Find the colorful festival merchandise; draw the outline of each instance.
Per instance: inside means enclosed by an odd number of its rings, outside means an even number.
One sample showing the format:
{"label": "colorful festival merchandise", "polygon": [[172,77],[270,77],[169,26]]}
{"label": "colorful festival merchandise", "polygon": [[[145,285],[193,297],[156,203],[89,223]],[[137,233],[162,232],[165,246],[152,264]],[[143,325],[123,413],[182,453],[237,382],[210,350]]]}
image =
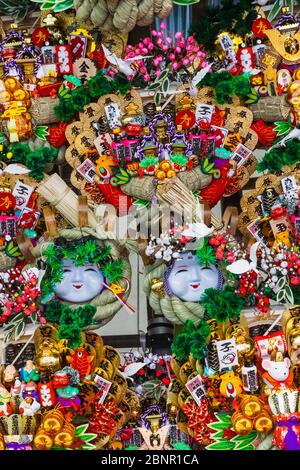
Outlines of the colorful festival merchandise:
{"label": "colorful festival merchandise", "polygon": [[[0,2],[0,450],[89,450],[102,451],[144,450],[158,454],[162,451],[247,450],[300,450],[300,444],[300,91],[300,2],[224,0],[217,2],[142,0],[25,0]],[[182,31],[175,29],[180,17]]]}

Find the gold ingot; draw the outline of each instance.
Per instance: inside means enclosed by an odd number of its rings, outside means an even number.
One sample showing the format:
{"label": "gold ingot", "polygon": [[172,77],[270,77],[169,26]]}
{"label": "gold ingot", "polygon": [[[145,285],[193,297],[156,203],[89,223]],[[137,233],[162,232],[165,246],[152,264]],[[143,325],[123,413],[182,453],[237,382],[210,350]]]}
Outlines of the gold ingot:
{"label": "gold ingot", "polygon": [[262,412],[262,404],[258,397],[251,395],[242,399],[241,404],[241,409],[244,415],[249,418],[253,418],[252,419]]}
{"label": "gold ingot", "polygon": [[242,412],[238,411],[239,412],[235,412],[232,416],[232,421],[233,427],[236,433],[241,435],[245,435],[250,434],[253,428],[252,420],[245,416],[244,416]]}
{"label": "gold ingot", "polygon": [[300,68],[298,68],[294,71],[293,76],[293,80],[296,81],[294,80],[299,80],[300,78]]}
{"label": "gold ingot", "polygon": [[42,424],[43,427],[46,432],[50,434],[55,434],[59,432],[62,428],[63,427],[64,419],[63,414],[58,410],[52,410],[48,412],[47,412],[43,419]]}
{"label": "gold ingot", "polygon": [[60,432],[55,436],[54,441],[55,445],[58,447],[62,448],[66,448],[71,447],[74,440],[74,438],[76,430],[74,425],[70,423],[66,423]]}
{"label": "gold ingot", "polygon": [[33,443],[34,443],[34,447],[38,450],[49,450],[52,448],[53,444],[53,440],[50,434],[46,433],[42,428],[40,428],[35,435]]}
{"label": "gold ingot", "polygon": [[288,92],[291,94],[295,92],[295,91],[299,89],[300,85],[300,80],[295,80],[289,85]]}
{"label": "gold ingot", "polygon": [[49,371],[47,370],[55,371],[60,370],[61,366],[60,354],[57,348],[57,343],[51,339],[45,338],[40,345],[38,345],[36,356],[34,361],[38,368],[42,371]]}
{"label": "gold ingot", "polygon": [[271,418],[269,414],[265,411],[264,411],[258,415],[254,420],[253,422],[253,426],[257,432],[262,433],[267,433],[271,431],[273,427],[273,423]]}
{"label": "gold ingot", "polygon": [[159,296],[159,298],[163,298],[165,295],[164,283],[163,281],[159,279],[153,278],[151,282],[151,290]]}
{"label": "gold ingot", "polygon": [[26,98],[26,94],[25,90],[21,89],[17,90],[16,90],[13,95],[15,100],[18,101],[22,101]]}

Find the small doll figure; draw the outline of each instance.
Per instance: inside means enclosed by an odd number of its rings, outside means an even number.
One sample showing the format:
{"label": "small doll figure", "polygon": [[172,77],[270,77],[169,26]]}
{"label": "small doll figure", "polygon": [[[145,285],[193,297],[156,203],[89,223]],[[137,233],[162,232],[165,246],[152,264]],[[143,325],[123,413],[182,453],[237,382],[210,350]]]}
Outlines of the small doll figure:
{"label": "small doll figure", "polygon": [[12,411],[11,400],[11,395],[7,390],[1,383],[0,385],[0,416],[8,416],[12,414],[13,410]]}
{"label": "small doll figure", "polygon": [[28,398],[26,397],[34,398],[37,400],[39,400],[39,394],[37,388],[37,386],[33,380],[31,380],[26,384],[24,384],[23,390],[22,394],[23,398]]}
{"label": "small doll figure", "polygon": [[78,398],[79,390],[77,387],[73,387],[72,385],[68,385],[64,388],[58,388],[56,392],[58,396],[57,399],[57,403],[63,406],[64,407],[72,407],[75,411],[79,409],[80,405],[81,402],[79,396]]}
{"label": "small doll figure", "polygon": [[80,398],[78,396],[79,390],[76,385],[78,385],[80,381],[79,375],[78,371],[70,367],[66,367],[60,371],[56,372],[53,381],[53,385],[56,390],[57,398],[57,403],[65,407],[72,407],[75,411],[79,409],[81,402]]}
{"label": "small doll figure", "polygon": [[94,360],[94,355],[88,353],[85,348],[79,347],[81,348],[76,349],[72,355],[71,356],[67,356],[67,359],[70,364],[72,368],[77,370],[79,374],[81,379],[83,379],[90,376],[92,368],[93,358]]}
{"label": "small doll figure", "polygon": [[9,364],[4,370],[3,375],[3,380],[5,385],[9,387],[10,385],[11,387],[13,383],[18,376],[18,373],[14,365]]}
{"label": "small doll figure", "polygon": [[10,390],[12,397],[18,397],[22,396],[22,383],[19,378],[16,378],[14,384],[15,385],[12,385]]}
{"label": "small doll figure", "polygon": [[25,416],[34,416],[41,406],[36,399],[31,397],[26,397],[28,398],[23,399],[19,407],[19,412]]}
{"label": "small doll figure", "polygon": [[27,383],[32,380],[33,381],[37,381],[39,378],[39,374],[37,369],[34,364],[32,360],[28,360],[26,363],[25,367],[24,367],[19,370],[20,374],[20,377],[23,382]]}
{"label": "small doll figure", "polygon": [[265,358],[262,362],[262,367],[266,371],[262,376],[264,382],[268,388],[273,389],[289,389],[293,388],[293,373],[290,367],[291,363],[289,358],[284,358],[281,352],[276,352],[271,354],[271,360]]}

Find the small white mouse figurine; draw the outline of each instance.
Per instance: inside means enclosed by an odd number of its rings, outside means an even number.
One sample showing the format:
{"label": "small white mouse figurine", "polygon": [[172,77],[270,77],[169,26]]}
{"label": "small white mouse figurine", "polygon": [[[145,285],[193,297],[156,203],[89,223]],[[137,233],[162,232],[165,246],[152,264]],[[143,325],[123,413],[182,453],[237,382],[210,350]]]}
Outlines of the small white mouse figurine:
{"label": "small white mouse figurine", "polygon": [[289,358],[284,358],[280,352],[275,355],[271,355],[271,359],[264,359],[262,362],[262,366],[266,371],[262,376],[264,381],[268,386],[272,388],[277,389],[293,388],[293,373],[290,369],[291,362]]}

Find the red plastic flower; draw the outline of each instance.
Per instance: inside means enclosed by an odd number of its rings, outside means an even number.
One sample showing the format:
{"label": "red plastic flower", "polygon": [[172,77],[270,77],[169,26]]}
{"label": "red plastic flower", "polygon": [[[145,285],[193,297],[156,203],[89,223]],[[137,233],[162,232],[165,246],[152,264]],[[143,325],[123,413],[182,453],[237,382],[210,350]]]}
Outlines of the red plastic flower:
{"label": "red plastic flower", "polygon": [[261,119],[251,125],[251,129],[257,133],[258,137],[258,141],[261,146],[266,147],[270,147],[274,142],[277,136],[277,134],[274,130],[275,125],[268,125]]}
{"label": "red plastic flower", "polygon": [[61,122],[56,126],[49,127],[48,133],[49,132],[47,139],[50,144],[55,147],[58,148],[65,144],[67,142],[65,134],[65,130],[68,124],[64,122]]}
{"label": "red plastic flower", "polygon": [[166,377],[165,376],[162,380],[162,383],[167,386],[170,384],[170,379]]}

